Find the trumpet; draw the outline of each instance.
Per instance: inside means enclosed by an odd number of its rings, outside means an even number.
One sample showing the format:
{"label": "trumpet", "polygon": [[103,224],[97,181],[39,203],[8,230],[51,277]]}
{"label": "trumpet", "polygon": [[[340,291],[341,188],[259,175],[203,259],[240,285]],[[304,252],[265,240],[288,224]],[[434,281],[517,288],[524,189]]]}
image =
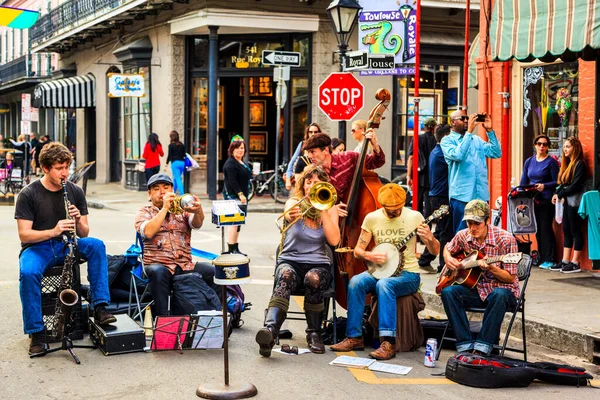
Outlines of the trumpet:
{"label": "trumpet", "polygon": [[[313,208],[322,211],[327,210],[334,206],[337,201],[337,192],[333,185],[327,182],[319,182],[312,186],[309,192],[306,196],[299,200],[291,207],[279,216],[276,220],[276,225],[282,234],[286,232],[292,226],[304,217],[307,212]],[[285,224],[285,216],[306,199],[310,201],[310,206],[299,216],[294,220],[286,225]],[[280,224],[279,220],[283,220],[284,221]]]}
{"label": "trumpet", "polygon": [[181,214],[184,212],[184,208],[193,205],[195,200],[193,195],[187,193],[177,197],[173,200],[169,209],[169,213],[176,214]]}

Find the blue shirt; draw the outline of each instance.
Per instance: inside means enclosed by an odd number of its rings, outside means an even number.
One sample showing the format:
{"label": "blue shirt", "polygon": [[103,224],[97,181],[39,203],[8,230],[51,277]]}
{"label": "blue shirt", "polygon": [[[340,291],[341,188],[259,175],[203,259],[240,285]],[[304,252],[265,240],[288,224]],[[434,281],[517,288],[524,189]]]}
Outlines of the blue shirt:
{"label": "blue shirt", "polygon": [[549,156],[541,161],[537,161],[536,156],[532,156],[525,161],[523,172],[520,183],[521,186],[539,183],[544,184],[544,189],[538,196],[548,200],[552,198],[556,188],[559,169],[558,162],[553,158]]}
{"label": "blue shirt", "polygon": [[440,144],[436,144],[436,145],[430,154],[428,162],[429,170],[429,179],[430,187],[429,196],[443,196],[448,197],[448,166],[445,160]]}
{"label": "blue shirt", "polygon": [[441,140],[441,147],[449,169],[449,198],[464,202],[468,202],[475,199],[489,201],[489,190],[486,158],[501,158],[501,148],[493,130],[487,133],[490,142],[486,142],[478,136],[467,131],[463,136],[453,131]]}
{"label": "blue shirt", "polygon": [[583,218],[588,218],[588,245],[589,259],[594,260],[600,260],[600,192],[596,190],[587,192],[583,196],[579,207],[578,214]]}

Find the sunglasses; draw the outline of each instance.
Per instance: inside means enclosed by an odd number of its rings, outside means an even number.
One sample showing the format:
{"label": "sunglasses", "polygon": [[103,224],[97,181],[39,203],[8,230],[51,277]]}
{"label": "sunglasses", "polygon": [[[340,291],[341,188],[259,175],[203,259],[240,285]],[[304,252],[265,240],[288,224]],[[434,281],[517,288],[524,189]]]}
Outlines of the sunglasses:
{"label": "sunglasses", "polygon": [[455,120],[468,121],[469,117],[468,119],[468,116],[462,116],[458,118],[454,118],[451,120],[457,121]]}
{"label": "sunglasses", "polygon": [[534,144],[544,147],[548,147],[549,144],[546,142],[537,142]]}
{"label": "sunglasses", "polygon": [[285,344],[281,345],[281,351],[285,353],[292,354],[298,354],[298,347],[296,346],[291,346],[288,344]]}

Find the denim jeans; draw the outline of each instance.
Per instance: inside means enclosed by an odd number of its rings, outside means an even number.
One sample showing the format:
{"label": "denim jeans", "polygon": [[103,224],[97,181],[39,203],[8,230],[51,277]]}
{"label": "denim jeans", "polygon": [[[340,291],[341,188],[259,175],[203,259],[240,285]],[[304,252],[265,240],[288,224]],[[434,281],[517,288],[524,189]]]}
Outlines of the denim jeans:
{"label": "denim jeans", "polygon": [[459,231],[466,228],[466,222],[462,220],[464,216],[464,210],[467,203],[454,199],[450,199],[450,207],[452,218],[452,226],[455,235]]}
{"label": "denim jeans", "polygon": [[174,181],[174,185],[173,189],[176,194],[181,195],[184,193],[184,186],[182,180],[182,176],[184,172],[185,168],[185,163],[182,159],[177,161],[171,161],[171,169]]}
{"label": "denim jeans", "polygon": [[[42,331],[44,327],[42,316],[42,309],[41,284],[43,275],[47,269],[63,263],[66,250],[62,241],[49,240],[35,244],[23,251],[19,259],[20,271],[20,293],[25,334],[29,334]],[[91,237],[78,239],[79,252],[83,258],[87,259],[88,273],[88,279],[90,283],[90,292],[93,306],[110,303],[110,295],[108,285],[108,278],[106,248],[101,240]]]}
{"label": "denim jeans", "polygon": [[378,301],[378,312],[379,332],[380,336],[395,337],[396,333],[396,298],[416,293],[420,285],[420,274],[404,271],[397,277],[386,278],[377,280],[366,271],[358,275],[355,275],[350,281],[348,289],[348,316],[346,332],[346,336],[352,338],[362,336],[363,315],[366,295],[375,291]]}
{"label": "denim jeans", "polygon": [[[477,290],[458,285],[454,285],[444,289],[441,295],[444,308],[456,337],[456,351],[461,352],[475,349],[489,355],[497,338],[499,338],[500,328],[507,309],[514,309],[517,301],[514,295],[509,289],[497,288],[483,302],[479,296]],[[465,310],[467,307],[485,308],[481,330],[476,341],[473,340]]]}

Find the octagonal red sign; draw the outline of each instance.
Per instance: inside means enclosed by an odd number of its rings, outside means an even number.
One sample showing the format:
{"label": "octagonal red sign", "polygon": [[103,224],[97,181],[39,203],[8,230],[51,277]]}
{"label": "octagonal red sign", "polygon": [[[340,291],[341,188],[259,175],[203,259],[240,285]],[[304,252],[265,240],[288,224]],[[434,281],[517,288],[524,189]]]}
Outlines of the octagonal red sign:
{"label": "octagonal red sign", "polygon": [[364,88],[361,82],[357,80],[353,74],[339,72],[337,73],[331,73],[319,86],[318,99],[319,107],[331,120],[336,121],[350,120],[364,107]]}

